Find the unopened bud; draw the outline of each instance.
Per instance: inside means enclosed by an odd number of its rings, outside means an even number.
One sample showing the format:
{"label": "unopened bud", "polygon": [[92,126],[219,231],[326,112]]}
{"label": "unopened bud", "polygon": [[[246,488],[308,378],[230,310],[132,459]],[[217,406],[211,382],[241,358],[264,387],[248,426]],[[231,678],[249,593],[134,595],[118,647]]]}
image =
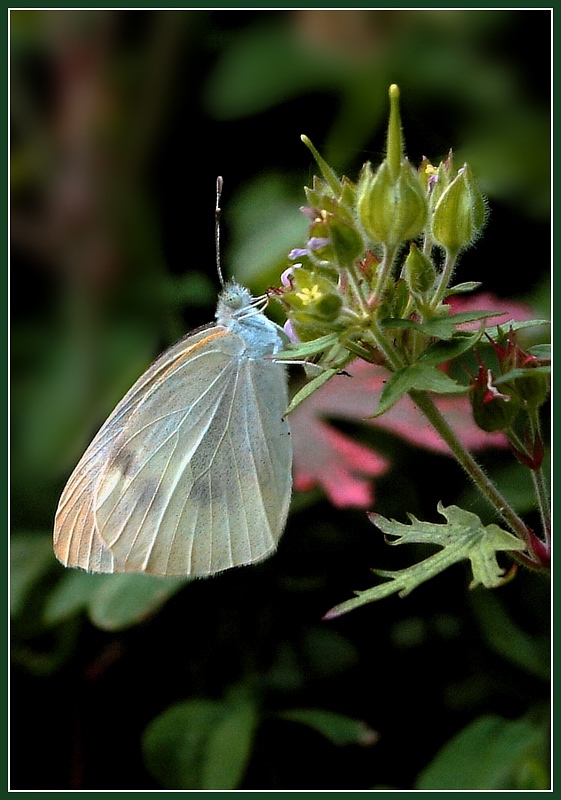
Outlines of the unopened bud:
{"label": "unopened bud", "polygon": [[417,296],[423,295],[433,288],[436,277],[436,271],[432,262],[414,243],[411,243],[409,253],[404,264],[405,279],[412,294]]}
{"label": "unopened bud", "polygon": [[470,169],[466,164],[439,196],[433,211],[431,223],[431,235],[435,242],[450,252],[455,254],[471,245],[478,237],[486,221],[486,209],[485,202],[474,180]]}
{"label": "unopened bud", "polygon": [[480,362],[478,374],[472,382],[470,394],[473,416],[478,427],[487,432],[505,431],[509,429],[520,409],[520,404],[516,398],[500,392],[493,384],[493,373]]}
{"label": "unopened bud", "polygon": [[364,166],[357,187],[357,211],[359,219],[366,233],[374,242],[378,242],[391,246],[395,246],[409,239],[416,238],[422,231],[427,219],[427,203],[423,186],[418,175],[407,161],[403,161],[394,180],[388,160],[385,160],[374,174],[369,163]]}

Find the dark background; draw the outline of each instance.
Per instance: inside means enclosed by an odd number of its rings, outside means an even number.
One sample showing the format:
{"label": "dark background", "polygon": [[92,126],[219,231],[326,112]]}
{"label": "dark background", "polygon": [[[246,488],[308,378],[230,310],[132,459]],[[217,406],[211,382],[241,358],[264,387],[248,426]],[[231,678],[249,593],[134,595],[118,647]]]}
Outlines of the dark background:
{"label": "dark background", "polygon": [[[50,538],[54,511],[65,481],[96,427],[156,354],[188,330],[213,318],[218,281],[214,265],[214,196],[216,175],[223,174],[223,267],[255,291],[277,282],[289,250],[305,241],[305,223],[298,210],[315,169],[299,135],[305,132],[335,169],[355,180],[363,161],[383,158],[388,84],[398,82],[408,157],[417,165],[425,155],[437,164],[453,147],[458,166],[468,160],[489,201],[490,219],[482,240],[461,260],[457,280],[481,280],[486,291],[532,304],[537,318],[549,316],[550,222],[550,15],[548,11],[308,11],[11,11],[11,278],[12,530],[18,541]],[[143,624],[114,634],[99,629],[80,613],[53,628],[42,619],[44,601],[65,571],[53,562],[27,594],[12,623],[12,789],[158,789],[143,763],[139,743],[144,727],[169,704],[189,696],[221,697],[231,685],[254,685],[264,713],[242,789],[361,789],[379,785],[407,789],[448,738],[483,712],[515,718],[528,713],[542,714],[549,696],[547,681],[505,658],[485,636],[468,590],[469,570],[458,566],[401,600],[394,596],[330,623],[320,622],[326,610],[372,582],[370,566],[398,568],[416,555],[390,552],[361,511],[336,511],[318,494],[298,499],[277,555],[263,564],[190,584]],[[405,511],[428,515],[442,496],[458,502],[466,488],[463,476],[449,459],[422,452],[390,436],[351,429],[390,458],[394,469],[376,485],[376,511],[402,520]],[[361,719],[381,735],[375,747],[337,747],[307,728],[275,719],[274,712],[297,705],[324,708]],[[496,594],[520,630],[547,652],[549,596],[547,582],[526,572]],[[510,494],[517,492],[507,453],[488,452],[482,459]]]}

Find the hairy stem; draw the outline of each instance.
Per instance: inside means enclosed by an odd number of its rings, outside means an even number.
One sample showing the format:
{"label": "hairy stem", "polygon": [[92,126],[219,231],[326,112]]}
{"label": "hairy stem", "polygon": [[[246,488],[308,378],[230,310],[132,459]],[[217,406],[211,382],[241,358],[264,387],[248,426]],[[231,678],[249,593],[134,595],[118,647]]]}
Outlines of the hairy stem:
{"label": "hairy stem", "polygon": [[519,517],[473,457],[466,449],[430,397],[424,391],[412,390],[409,395],[449,447],[457,460],[484,496],[515,534],[529,545],[528,530],[523,520]]}

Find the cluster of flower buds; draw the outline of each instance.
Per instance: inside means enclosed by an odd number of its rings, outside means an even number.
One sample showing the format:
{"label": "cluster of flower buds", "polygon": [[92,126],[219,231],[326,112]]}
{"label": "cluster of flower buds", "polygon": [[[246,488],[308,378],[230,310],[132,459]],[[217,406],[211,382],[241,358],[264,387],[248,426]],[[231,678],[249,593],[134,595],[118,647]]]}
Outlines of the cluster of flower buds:
{"label": "cluster of flower buds", "polygon": [[[387,314],[409,318],[417,314],[426,319],[441,314],[446,285],[435,292],[436,285],[448,282],[451,274],[442,279],[432,257],[433,249],[440,248],[451,259],[475,241],[485,222],[487,207],[466,164],[454,174],[451,155],[436,168],[425,159],[417,171],[406,158],[399,112],[399,88],[393,84],[389,90],[390,108],[385,159],[376,170],[366,162],[356,185],[344,177],[340,180],[306,137],[302,137],[320,167],[322,177],[315,177],[311,188],[306,188],[307,206],[301,209],[311,221],[306,246],[292,250],[289,256],[293,264],[286,273],[278,294],[286,310],[292,334],[301,341],[308,341],[332,333],[344,333],[347,341],[359,341],[375,315]],[[404,263],[399,266],[397,257],[407,242],[411,243]],[[419,239],[419,248],[410,242]]]}
{"label": "cluster of flower buds", "polygon": [[516,333],[511,327],[507,334],[501,333],[496,341],[487,336],[492,345],[498,367],[494,373],[478,355],[479,366],[477,375],[472,378],[470,395],[474,418],[479,427],[488,432],[503,431],[509,439],[512,451],[521,463],[533,470],[539,469],[543,461],[544,447],[538,427],[532,424],[536,414],[549,395],[549,382],[547,372],[544,366],[549,360],[521,349],[516,340]]}
{"label": "cluster of flower buds", "polygon": [[[476,309],[453,314],[448,297],[478,287],[473,281],[454,286],[450,285],[458,256],[477,240],[486,222],[487,208],[467,163],[456,170],[451,152],[436,168],[425,157],[417,171],[406,158],[400,120],[398,87],[392,84],[389,91],[390,109],[385,160],[376,168],[366,162],[355,185],[345,177],[339,178],[306,137],[302,137],[321,170],[306,193],[307,204],[302,210],[310,222],[307,243],[289,253],[290,266],[281,277],[282,286],[272,291],[284,306],[288,319],[285,329],[293,344],[290,357],[315,360],[322,369],[293,397],[292,408],[358,356],[374,364],[385,365],[392,374],[384,385],[377,414],[384,413],[407,392],[424,404],[424,411],[485,495],[504,516],[503,499],[491,490],[481,470],[473,463],[424,392],[469,394],[475,421],[486,432],[504,431],[516,457],[533,471],[545,532],[549,525],[545,487],[541,467],[544,455],[538,413],[548,394],[547,368],[543,365],[540,350],[523,351],[512,328],[506,335],[498,328],[490,350],[493,360],[489,366],[474,348],[480,348],[487,319],[495,313]],[[529,564],[545,565],[549,557],[549,542],[543,542],[509,510],[508,523],[527,544]],[[469,385],[458,383],[441,367],[473,351],[480,367]],[[480,330],[469,331],[463,326],[476,322]]]}

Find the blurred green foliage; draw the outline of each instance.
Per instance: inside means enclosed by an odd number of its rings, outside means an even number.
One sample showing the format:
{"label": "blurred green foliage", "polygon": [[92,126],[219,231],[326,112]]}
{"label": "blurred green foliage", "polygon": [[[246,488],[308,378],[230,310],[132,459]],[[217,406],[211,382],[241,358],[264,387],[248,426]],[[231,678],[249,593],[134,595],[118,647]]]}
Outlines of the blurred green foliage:
{"label": "blurred green foliage", "polygon": [[[549,313],[550,15],[547,10],[304,10],[211,11],[11,10],[11,259],[12,789],[183,789],[547,788],[549,586],[529,573],[495,593],[466,595],[467,577],[459,566],[404,601],[394,598],[328,624],[320,621],[327,608],[369,582],[369,566],[398,568],[411,559],[386,551],[363,513],[333,510],[316,494],[298,503],[276,556],[258,567],[239,569],[208,581],[160,581],[138,576],[88,576],[65,570],[56,563],[50,545],[53,515],[65,480],[98,425],[158,352],[192,328],[212,320],[217,286],[213,241],[215,177],[223,174],[224,265],[255,292],[277,282],[289,249],[303,243],[307,224],[298,211],[313,169],[299,134],[307,133],[331,163],[354,179],[366,159],[378,160],[383,150],[388,83],[400,84],[408,157],[438,161],[453,147],[458,164],[467,159],[489,200],[491,215],[484,237],[463,260],[458,280],[482,280],[484,290],[532,302],[539,317]],[[394,470],[377,484],[376,512],[398,518],[459,498],[465,481],[447,458],[419,452],[385,433],[359,432],[390,459]],[[484,460],[510,498],[518,492],[518,479],[504,454],[489,453]],[[467,738],[478,763],[458,762]]]}

